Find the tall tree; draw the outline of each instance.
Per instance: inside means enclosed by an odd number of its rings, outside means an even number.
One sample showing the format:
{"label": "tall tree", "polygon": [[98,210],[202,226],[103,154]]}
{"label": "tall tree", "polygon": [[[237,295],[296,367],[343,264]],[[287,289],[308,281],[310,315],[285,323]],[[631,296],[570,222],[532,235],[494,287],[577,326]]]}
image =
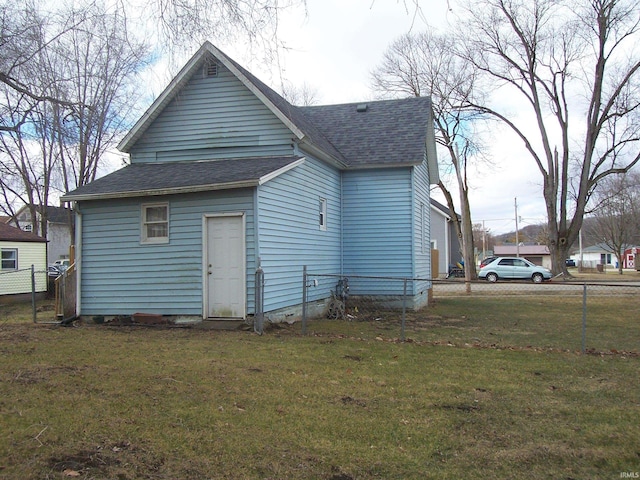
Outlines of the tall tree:
{"label": "tall tree", "polygon": [[[54,14],[32,5],[13,21],[30,24],[28,60],[20,61],[19,67],[12,68],[12,77],[19,78],[21,85],[33,92],[47,92],[46,96],[26,94],[9,83],[0,83],[2,93],[3,123],[9,127],[0,134],[0,163],[3,174],[0,184],[6,204],[2,208],[12,215],[17,204],[25,204],[30,208],[33,226],[40,219],[39,233],[46,237],[46,208],[55,192],[66,191],[94,180],[108,147],[114,146],[115,137],[127,129],[131,111],[137,104],[134,89],[137,72],[147,63],[148,49],[126,30],[126,18],[117,10],[106,11],[93,3],[80,9],[71,8]],[[62,25],[74,25],[70,29]]]}
{"label": "tall tree", "polygon": [[72,104],[55,97],[51,90],[52,85],[40,80],[38,85],[33,84],[29,77],[34,77],[34,65],[37,61],[37,57],[44,49],[51,48],[51,44],[77,26],[67,20],[65,15],[58,12],[48,12],[44,15],[35,0],[29,0],[25,3],[0,0],[0,82],[6,99],[0,103],[0,132],[17,132],[28,121],[27,117],[34,108],[44,102],[57,103],[66,108],[73,108]]}
{"label": "tall tree", "polygon": [[[554,272],[568,274],[564,261],[581,228],[586,206],[595,187],[606,177],[628,171],[640,161],[640,51],[637,47],[640,37],[640,11],[635,0],[588,0],[584,1],[542,0],[475,0],[467,4],[465,17],[460,22],[459,55],[483,73],[486,91],[496,92],[491,102],[468,102],[469,107],[491,114],[515,133],[537,167],[542,177],[542,192],[545,198],[549,237],[548,241]],[[514,103],[520,103],[528,114],[519,116],[514,113]]]}
{"label": "tall tree", "polygon": [[61,158],[61,165],[63,188],[65,192],[95,180],[107,149],[114,147],[117,140],[131,125],[140,99],[138,74],[148,65],[149,49],[145,43],[137,40],[127,29],[127,20],[123,11],[115,10],[108,13],[96,6],[90,6],[87,11],[80,13],[86,17],[80,28],[75,28],[61,40],[55,51],[48,51],[45,60],[57,77],[68,80],[57,83],[58,95],[77,105],[71,114],[58,115],[56,124],[59,154]]}
{"label": "tall tree", "polygon": [[474,279],[476,275],[472,221],[469,200],[469,164],[472,159],[478,159],[481,154],[481,146],[474,131],[474,122],[479,118],[477,113],[462,107],[475,100],[475,84],[476,74],[472,65],[451,54],[454,45],[451,37],[427,31],[419,34],[405,34],[390,45],[384,55],[381,63],[372,73],[373,89],[383,96],[400,97],[430,95],[432,100],[436,130],[436,140],[446,151],[454,174],[459,197],[461,222],[459,222],[450,188],[441,180],[439,186],[447,201],[462,248],[467,280]]}

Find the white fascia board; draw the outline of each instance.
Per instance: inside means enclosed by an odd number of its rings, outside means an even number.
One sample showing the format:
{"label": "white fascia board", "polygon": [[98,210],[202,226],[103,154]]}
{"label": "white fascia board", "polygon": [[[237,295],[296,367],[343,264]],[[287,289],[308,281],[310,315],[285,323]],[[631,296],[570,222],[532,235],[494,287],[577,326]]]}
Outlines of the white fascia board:
{"label": "white fascia board", "polygon": [[379,169],[402,168],[413,167],[418,166],[422,164],[422,162],[399,162],[397,163],[373,164],[366,164],[351,166],[347,167],[346,170],[364,170]]}
{"label": "white fascia board", "polygon": [[262,185],[288,171],[304,163],[306,158],[302,158],[295,161],[279,169],[269,173],[265,175],[258,180],[258,185]]}
{"label": "white fascia board", "polygon": [[317,158],[324,161],[329,164],[339,169],[344,170],[349,169],[348,165],[341,161],[337,159],[333,156],[318,148],[310,142],[306,138],[299,141],[299,147],[301,147],[301,150],[305,150],[312,155]]}

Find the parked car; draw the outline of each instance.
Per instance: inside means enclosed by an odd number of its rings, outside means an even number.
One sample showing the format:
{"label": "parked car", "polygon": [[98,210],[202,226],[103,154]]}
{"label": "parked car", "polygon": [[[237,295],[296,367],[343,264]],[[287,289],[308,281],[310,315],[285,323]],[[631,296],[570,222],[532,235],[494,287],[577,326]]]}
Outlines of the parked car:
{"label": "parked car", "polygon": [[490,263],[497,258],[499,257],[495,256],[489,256],[491,257],[487,257],[480,262],[479,268],[481,269],[485,267],[486,265]]}
{"label": "parked car", "polygon": [[540,283],[544,281],[552,278],[552,272],[546,268],[534,264],[525,259],[517,257],[497,257],[479,271],[479,278],[484,279],[490,282],[495,282],[501,279],[529,279],[536,283]]}
{"label": "parked car", "polygon": [[574,259],[566,259],[565,261],[565,265],[568,267],[576,267],[576,263]]}
{"label": "parked car", "polygon": [[62,272],[63,272],[69,268],[70,264],[70,260],[68,259],[60,259],[55,261],[53,265],[57,268]]}
{"label": "parked car", "polygon": [[52,265],[48,266],[48,276],[52,278],[56,278],[62,274],[64,272],[56,265]]}

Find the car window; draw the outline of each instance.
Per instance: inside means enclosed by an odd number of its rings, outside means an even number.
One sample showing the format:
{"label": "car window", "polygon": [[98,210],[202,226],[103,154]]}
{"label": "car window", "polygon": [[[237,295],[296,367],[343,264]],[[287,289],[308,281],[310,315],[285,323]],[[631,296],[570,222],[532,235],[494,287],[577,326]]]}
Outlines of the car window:
{"label": "car window", "polygon": [[513,266],[513,259],[504,258],[506,259],[501,259],[499,263],[500,266]]}
{"label": "car window", "polygon": [[528,267],[529,265],[525,262],[522,260],[518,259],[514,259],[513,262],[514,266],[523,267]]}

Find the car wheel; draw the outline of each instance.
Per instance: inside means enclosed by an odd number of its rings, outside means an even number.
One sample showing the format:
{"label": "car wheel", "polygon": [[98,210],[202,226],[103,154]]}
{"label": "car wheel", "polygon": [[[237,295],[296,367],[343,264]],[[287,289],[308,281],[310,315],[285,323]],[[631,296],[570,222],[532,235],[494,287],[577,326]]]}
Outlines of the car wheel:
{"label": "car wheel", "polygon": [[488,273],[486,276],[486,280],[489,282],[493,283],[497,282],[498,278],[497,274],[495,273]]}
{"label": "car wheel", "polygon": [[536,273],[532,275],[532,281],[535,283],[542,283],[543,281],[543,275],[539,273]]}

